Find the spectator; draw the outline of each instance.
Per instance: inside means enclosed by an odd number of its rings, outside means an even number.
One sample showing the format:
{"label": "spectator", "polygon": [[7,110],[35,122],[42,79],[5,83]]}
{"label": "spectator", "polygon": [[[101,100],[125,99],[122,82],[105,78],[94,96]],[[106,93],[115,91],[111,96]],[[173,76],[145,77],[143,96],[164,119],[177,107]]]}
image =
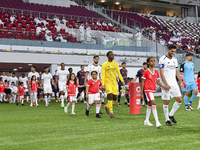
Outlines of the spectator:
{"label": "spectator", "polygon": [[51,33],[47,33],[49,34],[45,34],[45,37],[46,41],[53,41],[53,39]]}
{"label": "spectator", "polygon": [[3,23],[1,19],[0,20],[0,25],[3,24],[4,26],[4,21]]}
{"label": "spectator", "polygon": [[91,29],[89,25],[87,25],[86,28],[86,34],[85,32],[86,36],[86,41],[89,42],[91,41],[91,37],[92,37],[91,33]]}
{"label": "spectator", "polygon": [[58,17],[56,16],[55,15],[54,19],[57,25],[60,26],[60,21]]}
{"label": "spectator", "polygon": [[67,42],[67,40],[63,38],[64,37],[60,34],[58,34],[58,37],[57,35],[56,40],[60,40],[62,42]]}
{"label": "spectator", "polygon": [[13,24],[15,19],[14,15],[12,15],[11,14],[10,19],[11,24]]}
{"label": "spectator", "polygon": [[39,35],[42,30],[41,25],[37,27],[36,30],[36,35]]}
{"label": "spectator", "polygon": [[80,27],[79,26],[80,37],[80,41],[82,41],[83,43],[84,39],[84,25],[82,23]]}
{"label": "spectator", "polygon": [[42,18],[41,23],[43,23],[43,24],[46,28],[46,24],[49,24],[47,21]]}
{"label": "spectator", "polygon": [[57,32],[60,32],[61,26],[60,27],[57,23],[54,27],[56,28]]}
{"label": "spectator", "polygon": [[139,29],[135,36],[137,41],[137,46],[140,47],[141,47],[141,43],[142,35],[140,31]]}
{"label": "spectator", "polygon": [[36,24],[36,25],[41,24],[41,22],[38,18],[37,16],[34,20]]}

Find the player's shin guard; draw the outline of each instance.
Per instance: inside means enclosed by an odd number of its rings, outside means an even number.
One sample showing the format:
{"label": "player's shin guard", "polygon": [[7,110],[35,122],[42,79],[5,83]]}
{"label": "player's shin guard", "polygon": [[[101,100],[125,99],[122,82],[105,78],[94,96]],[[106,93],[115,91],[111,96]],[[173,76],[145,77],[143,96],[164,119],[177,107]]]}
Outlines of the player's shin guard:
{"label": "player's shin guard", "polygon": [[99,114],[100,108],[100,104],[96,104],[96,114]]}
{"label": "player's shin guard", "polygon": [[157,105],[152,105],[152,109],[153,113],[156,123],[159,122],[158,119],[157,111],[156,106]]}
{"label": "player's shin guard", "polygon": [[129,94],[126,94],[126,98],[128,102],[128,105],[130,103],[129,96]]}
{"label": "player's shin guard", "polygon": [[47,96],[45,96],[45,103],[46,107],[48,104],[47,100]]}
{"label": "player's shin guard", "polygon": [[188,96],[184,95],[184,99],[185,107],[189,106],[188,105]]}
{"label": "player's shin guard", "polygon": [[176,101],[175,101],[172,108],[171,113],[170,111],[169,116],[174,116],[174,114],[178,109],[180,107],[181,103],[179,103]]}
{"label": "player's shin guard", "polygon": [[120,104],[121,95],[118,95],[118,104]]}
{"label": "player's shin guard", "polygon": [[108,100],[108,105],[107,105],[109,108],[110,113],[113,113],[113,107],[112,100]]}
{"label": "player's shin guard", "polygon": [[149,119],[151,111],[151,106],[149,106],[147,105],[146,117],[146,121],[149,121]]}
{"label": "player's shin guard", "polygon": [[195,100],[196,96],[195,94],[192,94],[191,98],[189,102],[190,105],[194,100]]}
{"label": "player's shin guard", "polygon": [[72,113],[74,113],[75,106],[75,102],[72,102]]}
{"label": "player's shin guard", "polygon": [[169,119],[169,114],[168,105],[163,104],[163,109],[166,120],[167,122]]}

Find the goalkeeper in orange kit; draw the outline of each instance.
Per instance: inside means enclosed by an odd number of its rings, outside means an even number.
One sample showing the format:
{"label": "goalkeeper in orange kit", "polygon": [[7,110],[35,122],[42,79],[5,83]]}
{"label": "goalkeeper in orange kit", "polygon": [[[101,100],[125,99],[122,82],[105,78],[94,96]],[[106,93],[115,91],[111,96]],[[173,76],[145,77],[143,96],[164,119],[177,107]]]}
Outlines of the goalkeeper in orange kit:
{"label": "goalkeeper in orange kit", "polygon": [[112,99],[113,101],[117,100],[118,91],[118,87],[117,83],[116,74],[117,73],[119,78],[123,84],[124,86],[124,81],[120,72],[118,63],[113,61],[114,59],[114,53],[111,51],[110,50],[107,54],[108,59],[109,60],[104,63],[103,63],[101,72],[102,78],[102,84],[103,88],[105,88],[107,95],[108,103],[103,107],[105,108],[108,115],[110,115],[110,118],[114,118],[113,111]]}

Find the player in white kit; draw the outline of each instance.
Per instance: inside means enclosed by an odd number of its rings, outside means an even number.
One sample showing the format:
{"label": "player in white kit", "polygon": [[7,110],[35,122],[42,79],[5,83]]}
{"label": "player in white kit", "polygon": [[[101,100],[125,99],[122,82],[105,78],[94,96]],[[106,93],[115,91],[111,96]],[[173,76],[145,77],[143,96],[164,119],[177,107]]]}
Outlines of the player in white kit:
{"label": "player in white kit", "polygon": [[11,83],[14,82],[14,83],[17,88],[18,83],[18,79],[15,75],[15,72],[13,72],[12,75],[12,77],[10,77],[9,82],[9,86],[11,86]]}
{"label": "player in white kit", "polygon": [[[45,72],[42,74],[41,83],[41,87],[42,85],[44,89],[43,89],[45,96],[45,103],[46,107],[48,107],[50,98],[52,95],[52,89],[51,82],[54,83],[51,73],[49,73],[49,69],[50,68],[46,67],[44,69]],[[49,94],[49,96],[47,99],[47,94]]]}
{"label": "player in white kit", "polygon": [[27,103],[29,99],[28,92],[28,78],[24,75],[26,74],[21,74],[23,75],[19,77],[19,82],[23,82],[23,86],[27,89],[24,90],[24,94],[26,94],[27,98]]}
{"label": "player in white kit", "polygon": [[[99,56],[97,55],[96,54],[93,58],[93,63],[88,65],[85,77],[85,80],[84,85],[87,86],[87,80],[93,79],[92,78],[91,73],[92,71],[96,71],[98,73],[97,78],[97,79],[101,80],[101,67],[102,66],[98,65],[99,61]],[[100,100],[101,98],[100,107],[101,109],[101,103],[104,102],[104,99],[102,95],[102,91],[100,90],[99,89],[100,95]],[[99,113],[100,114],[102,114],[101,110]]]}
{"label": "player in white kit", "polygon": [[61,107],[65,108],[63,107],[65,107],[64,102],[64,96],[66,91],[66,87],[67,77],[68,72],[69,71],[65,70],[65,64],[63,63],[61,63],[61,70],[58,70],[56,76],[57,74],[55,85],[54,83],[55,88],[57,88],[57,84],[58,82],[59,89],[61,96],[60,95],[61,103]]}
{"label": "player in white kit", "polygon": [[2,80],[4,83],[6,79],[7,81],[7,77],[5,72],[4,71],[0,77],[2,77]]}
{"label": "player in white kit", "polygon": [[[173,123],[177,123],[177,122],[174,118],[174,113],[177,111],[181,104],[182,100],[182,96],[180,90],[180,89],[176,80],[176,76],[178,78],[181,84],[181,88],[183,89],[182,79],[178,70],[178,64],[177,59],[173,57],[176,51],[176,46],[174,45],[169,45],[167,50],[167,54],[161,57],[159,61],[160,70],[160,74],[162,81],[168,90],[162,89],[162,98],[164,101],[163,107],[164,113],[166,120],[166,125],[168,126],[172,126],[172,125],[170,121],[170,118]],[[175,97],[176,100],[174,104],[173,105],[171,112],[169,113],[168,109],[168,105],[170,100],[170,96]]]}
{"label": "player in white kit", "polygon": [[[35,76],[36,78],[36,82],[39,78],[40,77],[38,72],[36,72],[36,67],[34,66],[31,67],[31,72],[28,73],[28,83],[30,83],[32,76]],[[30,99],[32,99],[31,95],[30,94]],[[28,85],[29,87],[29,84]]]}

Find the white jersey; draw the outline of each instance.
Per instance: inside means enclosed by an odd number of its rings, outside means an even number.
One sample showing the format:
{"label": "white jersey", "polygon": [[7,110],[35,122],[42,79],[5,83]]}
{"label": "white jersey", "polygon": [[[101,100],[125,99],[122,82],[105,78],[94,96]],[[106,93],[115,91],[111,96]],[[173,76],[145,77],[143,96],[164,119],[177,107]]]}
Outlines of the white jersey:
{"label": "white jersey", "polygon": [[33,72],[29,72],[28,74],[28,78],[30,78],[31,79],[33,75],[36,76],[36,80],[40,77],[38,72],[34,72],[33,74]]}
{"label": "white jersey", "polygon": [[11,86],[11,83],[14,82],[16,87],[16,81],[17,83],[18,79],[17,77],[10,77],[9,82],[9,86]]}
{"label": "white jersey", "polygon": [[160,69],[164,68],[164,75],[166,80],[169,85],[172,85],[177,84],[176,77],[176,70],[178,67],[178,63],[176,58],[174,57],[170,58],[172,59],[169,58],[165,55],[163,56],[159,59],[159,63]]}
{"label": "white jersey", "polygon": [[51,86],[51,81],[52,77],[51,73],[45,74],[47,73],[43,73],[41,78],[43,81],[43,87],[44,85],[47,86]]}
{"label": "white jersey", "polygon": [[23,82],[25,88],[26,87],[27,89],[27,83],[28,79],[25,75],[24,79],[21,75],[19,78],[19,82]]}
{"label": "white jersey", "polygon": [[92,71],[97,71],[98,74],[97,79],[99,79],[99,74],[101,74],[101,66],[97,65],[96,67],[94,64],[89,64],[86,72],[89,73],[88,76],[88,80],[91,79],[92,79],[91,74]]}
{"label": "white jersey", "polygon": [[7,81],[7,76],[5,75],[6,76],[1,75],[0,77],[2,77],[2,78],[3,83],[6,79]]}
{"label": "white jersey", "polygon": [[16,86],[10,86],[11,92],[12,93],[17,93],[18,90]]}
{"label": "white jersey", "polygon": [[7,81],[9,82],[12,77],[13,76],[7,76]]}
{"label": "white jersey", "polygon": [[58,70],[56,75],[58,76],[59,80],[59,82],[62,82],[66,84],[68,71],[66,70]]}

